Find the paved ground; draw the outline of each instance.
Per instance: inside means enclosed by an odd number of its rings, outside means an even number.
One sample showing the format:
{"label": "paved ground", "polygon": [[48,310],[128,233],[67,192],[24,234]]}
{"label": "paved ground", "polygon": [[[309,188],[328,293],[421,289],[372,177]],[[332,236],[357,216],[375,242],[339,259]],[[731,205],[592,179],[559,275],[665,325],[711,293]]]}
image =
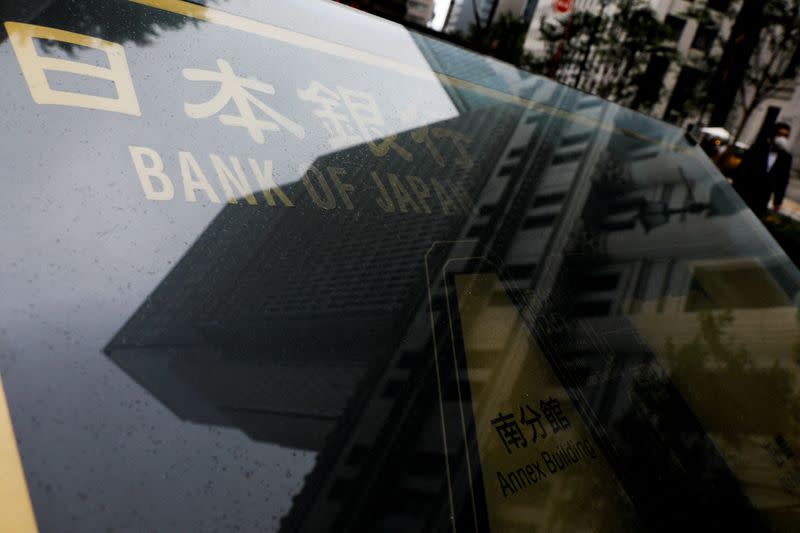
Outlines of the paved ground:
{"label": "paved ground", "polygon": [[791,179],[786,193],[781,211],[784,214],[800,221],[800,176],[795,175]]}
{"label": "paved ground", "polygon": [[796,220],[800,221],[800,203],[794,201],[790,199],[786,198],[782,207],[781,213],[790,217]]}
{"label": "paved ground", "polygon": [[794,219],[800,222],[800,172],[795,172],[791,177],[784,199],[782,206],[781,213]]}

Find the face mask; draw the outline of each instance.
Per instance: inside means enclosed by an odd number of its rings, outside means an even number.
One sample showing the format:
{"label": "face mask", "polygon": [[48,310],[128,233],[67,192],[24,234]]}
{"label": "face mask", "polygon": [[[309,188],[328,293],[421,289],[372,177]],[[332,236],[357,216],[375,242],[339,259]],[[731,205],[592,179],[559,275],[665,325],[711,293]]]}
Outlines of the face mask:
{"label": "face mask", "polygon": [[774,145],[780,150],[784,151],[788,151],[789,147],[789,145],[788,138],[780,136],[774,138]]}

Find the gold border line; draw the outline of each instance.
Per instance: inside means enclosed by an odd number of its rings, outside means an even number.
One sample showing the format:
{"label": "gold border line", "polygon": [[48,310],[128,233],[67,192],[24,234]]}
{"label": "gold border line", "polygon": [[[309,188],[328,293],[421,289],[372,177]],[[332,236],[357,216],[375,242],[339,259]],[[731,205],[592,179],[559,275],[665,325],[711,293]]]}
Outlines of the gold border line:
{"label": "gold border line", "polygon": [[[402,74],[422,80],[432,81],[436,78],[451,85],[475,91],[499,100],[518,105],[525,108],[534,109],[592,127],[618,133],[655,144],[661,145],[676,152],[688,152],[692,146],[679,146],[660,139],[654,139],[623,128],[608,126],[581,114],[550,106],[537,101],[509,94],[502,91],[425,68],[417,67],[370,52],[365,51],[244,17],[213,8],[188,2],[184,0],[127,0],[130,2],[146,6],[260,36],[299,47],[350,60]],[[598,97],[594,96],[607,105],[618,105]],[[643,115],[643,119],[658,121],[657,119]],[[552,80],[548,80],[552,83],[562,85]],[[581,92],[565,86],[569,90]]]}
{"label": "gold border line", "polygon": [[21,461],[3,386],[0,378],[0,530],[17,533],[34,533],[38,531]]}
{"label": "gold border line", "polygon": [[[450,292],[447,287],[447,270],[451,263],[459,261],[464,262],[476,259],[484,260],[488,263],[497,268],[487,257],[483,256],[449,257],[443,266],[442,264],[441,273],[445,295],[453,363],[457,386],[459,412],[461,421],[462,435],[464,440],[465,454],[470,494],[472,502],[473,516],[475,531],[479,531],[477,509],[472,471],[471,458],[469,451],[469,439],[467,433],[463,399],[461,390],[462,388],[456,349],[456,338],[451,309]],[[465,387],[469,388],[472,395],[472,390],[469,380],[469,369],[466,368],[467,379]],[[478,416],[473,403],[469,408],[473,414],[473,420]],[[476,442],[478,446],[478,452],[480,455],[480,437],[476,429]],[[487,508],[490,503],[486,502]],[[499,276],[494,276],[499,280]],[[456,284],[456,294],[458,292]],[[461,313],[459,308],[459,317]],[[463,337],[462,341],[466,342]]]}

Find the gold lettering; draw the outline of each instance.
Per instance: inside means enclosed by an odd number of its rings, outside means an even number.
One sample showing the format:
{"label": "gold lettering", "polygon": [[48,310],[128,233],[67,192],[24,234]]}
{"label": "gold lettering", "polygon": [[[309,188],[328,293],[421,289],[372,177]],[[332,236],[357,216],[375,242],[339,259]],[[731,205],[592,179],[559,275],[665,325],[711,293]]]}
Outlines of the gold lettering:
{"label": "gold lettering", "polygon": [[333,167],[328,167],[328,173],[335,186],[340,197],[348,210],[353,210],[354,206],[347,192],[353,192],[354,188],[351,184],[342,182],[340,178],[346,174],[345,169]]}
{"label": "gold lettering", "polygon": [[[335,197],[322,172],[312,165],[303,175],[303,182],[314,203],[321,208],[327,210],[333,209],[337,206]],[[322,196],[312,182],[309,174],[313,174],[323,194]]]}
{"label": "gold lettering", "polygon": [[265,159],[263,173],[256,160],[249,158],[249,162],[264,197],[269,206],[276,206],[275,200],[272,194],[274,192],[281,201],[287,207],[294,207],[294,205],[281,189],[273,180],[273,162]]}
{"label": "gold lettering", "polygon": [[389,173],[388,175],[389,181],[391,185],[399,208],[401,212],[408,212],[407,205],[410,205],[415,212],[420,213],[420,208],[413,199],[408,191],[395,174]]}
{"label": "gold lettering", "polygon": [[391,213],[395,212],[395,207],[386,188],[375,171],[371,171],[371,178],[378,188],[381,197],[376,198],[376,202],[383,211],[387,213]]}
{"label": "gold lettering", "polygon": [[[54,104],[116,112],[140,117],[140,109],[134,88],[123,46],[119,44],[90,36],[47,27],[14,22],[5,22],[5,27],[14,50],[34,101],[40,104]],[[46,72],[63,72],[111,82],[117,93],[116,97],[108,97],[50,88]],[[40,39],[77,45],[102,52],[107,68],[71,59],[67,60],[45,55],[41,57],[37,52],[33,39]]]}
{"label": "gold lettering", "polygon": [[416,176],[407,176],[406,178],[411,188],[425,213],[431,214],[431,208],[426,201],[426,199],[431,197],[431,193],[430,189],[420,177]]}
{"label": "gold lettering", "polygon": [[[150,200],[157,200],[161,201],[170,200],[174,197],[174,187],[171,180],[164,172],[164,164],[159,154],[154,150],[146,147],[136,146],[129,146],[129,150],[140,182],[146,198]],[[154,184],[154,179],[160,184],[160,188],[157,190]],[[146,165],[144,159],[145,157],[149,159],[150,164]]]}
{"label": "gold lettering", "polygon": [[251,205],[257,205],[256,199],[252,192],[246,176],[237,158],[231,156],[230,160],[235,169],[236,175],[228,168],[220,157],[215,154],[211,154],[210,158],[218,176],[220,182],[226,194],[227,198],[229,204],[238,204],[237,198],[233,190],[235,186],[240,196],[244,196],[247,203]]}
{"label": "gold lettering", "polygon": [[450,140],[460,156],[455,161],[456,165],[464,169],[470,169],[474,164],[467,147],[472,142],[471,138],[457,131],[446,128],[433,127],[431,131],[434,138],[440,139],[445,138]]}
{"label": "gold lettering", "polygon": [[452,183],[451,185],[451,189],[456,200],[461,205],[462,209],[465,214],[469,214],[472,208],[473,203],[468,194],[461,185],[462,184]]}
{"label": "gold lettering", "polygon": [[434,177],[431,181],[434,191],[440,203],[445,214],[450,215],[458,212],[458,208],[444,188]]}
{"label": "gold lettering", "polygon": [[[185,197],[186,201],[191,202],[197,202],[195,191],[200,190],[204,191],[213,203],[220,203],[219,198],[200,168],[198,163],[190,152],[179,151],[179,160],[183,182]],[[192,179],[193,172],[197,179]]]}

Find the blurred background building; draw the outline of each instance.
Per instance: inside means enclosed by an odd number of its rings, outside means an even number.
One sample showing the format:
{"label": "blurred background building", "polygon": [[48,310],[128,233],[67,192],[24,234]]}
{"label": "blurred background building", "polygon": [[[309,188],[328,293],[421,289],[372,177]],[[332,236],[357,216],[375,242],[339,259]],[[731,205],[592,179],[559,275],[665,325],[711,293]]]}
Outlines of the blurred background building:
{"label": "blurred background building", "polygon": [[467,35],[476,20],[475,14],[477,13],[482,26],[490,25],[495,19],[505,14],[530,22],[538,4],[538,0],[453,0],[449,8],[444,27],[446,33],[458,32]]}
{"label": "blurred background building", "polygon": [[797,169],[800,173],[800,0],[535,0],[408,0],[405,19],[427,27],[441,37],[511,63],[519,67],[688,129],[706,126],[726,129],[731,145],[751,146],[778,120],[793,125],[792,145]]}
{"label": "blurred background building", "polygon": [[689,129],[702,126],[725,128],[730,134],[730,140],[750,147],[778,120],[794,125],[791,143],[799,172],[800,158],[800,0],[465,0],[338,0],[343,3],[439,36],[511,63],[522,68]]}

